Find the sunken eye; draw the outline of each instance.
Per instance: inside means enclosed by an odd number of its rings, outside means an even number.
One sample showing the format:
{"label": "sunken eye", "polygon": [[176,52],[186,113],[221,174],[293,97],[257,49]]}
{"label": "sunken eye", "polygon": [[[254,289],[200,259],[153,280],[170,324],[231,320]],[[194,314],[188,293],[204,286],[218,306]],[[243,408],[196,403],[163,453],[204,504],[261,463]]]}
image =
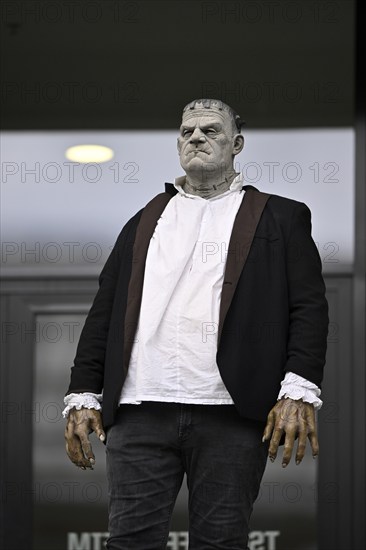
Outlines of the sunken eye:
{"label": "sunken eye", "polygon": [[[213,128],[209,128],[207,129],[201,130],[203,134],[204,133],[206,135],[212,136],[217,134],[217,131]],[[182,130],[181,135],[184,137],[188,137],[192,135],[193,134],[193,130],[188,130],[188,129],[186,130]]]}

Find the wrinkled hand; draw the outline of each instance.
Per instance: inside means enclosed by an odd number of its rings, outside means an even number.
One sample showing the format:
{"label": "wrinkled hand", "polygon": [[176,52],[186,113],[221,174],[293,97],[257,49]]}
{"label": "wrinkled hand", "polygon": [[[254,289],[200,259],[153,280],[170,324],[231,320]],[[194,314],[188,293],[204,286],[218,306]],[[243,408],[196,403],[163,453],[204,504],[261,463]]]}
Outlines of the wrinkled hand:
{"label": "wrinkled hand", "polygon": [[93,430],[101,441],[105,441],[105,434],[103,430],[100,410],[83,408],[79,410],[73,409],[70,410],[65,430],[66,450],[67,454],[72,462],[77,466],[84,470],[87,468],[93,469],[95,462],[95,457],[93,453],[91,444],[88,436]]}
{"label": "wrinkled hand", "polygon": [[315,411],[313,405],[299,400],[294,400],[287,398],[278,401],[268,414],[267,421],[263,436],[263,442],[267,440],[271,437],[268,453],[269,458],[273,462],[277,455],[278,448],[282,435],[285,434],[284,452],[282,462],[282,467],[286,467],[290,461],[294,445],[295,437],[298,436],[298,442],[296,456],[296,465],[300,464],[304,456],[305,452],[307,438],[309,438],[313,457],[315,459],[319,452],[319,447],[316,428],[315,415]]}

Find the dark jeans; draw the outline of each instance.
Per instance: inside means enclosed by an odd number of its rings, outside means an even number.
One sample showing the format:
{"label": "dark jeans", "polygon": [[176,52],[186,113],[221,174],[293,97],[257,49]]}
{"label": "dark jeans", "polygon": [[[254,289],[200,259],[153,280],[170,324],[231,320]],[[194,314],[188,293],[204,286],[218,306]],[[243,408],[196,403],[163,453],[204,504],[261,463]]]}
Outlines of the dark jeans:
{"label": "dark jeans", "polygon": [[160,402],[144,402],[140,405],[121,405],[114,425],[108,430],[106,443],[109,496],[109,538],[106,545],[109,550],[162,550],[166,548],[172,511],[185,473],[189,492],[189,550],[219,549],[224,550],[245,550],[247,546],[250,517],[266,464],[268,445],[261,442],[264,423],[241,418],[233,405],[200,405]]}

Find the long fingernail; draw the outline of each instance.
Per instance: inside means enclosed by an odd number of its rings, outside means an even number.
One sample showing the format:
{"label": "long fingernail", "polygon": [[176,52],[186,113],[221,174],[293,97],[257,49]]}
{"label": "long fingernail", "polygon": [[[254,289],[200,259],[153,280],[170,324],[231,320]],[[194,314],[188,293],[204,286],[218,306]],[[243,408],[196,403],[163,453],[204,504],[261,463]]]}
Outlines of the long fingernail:
{"label": "long fingernail", "polygon": [[301,461],[300,460],[296,460],[296,465],[299,465]]}
{"label": "long fingernail", "polygon": [[264,436],[263,435],[262,442],[265,442],[266,441],[266,437]]}
{"label": "long fingernail", "polygon": [[105,437],[104,434],[101,434],[99,437],[99,438],[102,442],[105,441]]}
{"label": "long fingernail", "polygon": [[313,455],[313,459],[316,459],[318,455]]}
{"label": "long fingernail", "polygon": [[287,465],[287,463],[283,462],[282,465],[282,466],[284,469]]}
{"label": "long fingernail", "polygon": [[95,463],[95,459],[91,458],[90,457],[90,462],[93,466]]}

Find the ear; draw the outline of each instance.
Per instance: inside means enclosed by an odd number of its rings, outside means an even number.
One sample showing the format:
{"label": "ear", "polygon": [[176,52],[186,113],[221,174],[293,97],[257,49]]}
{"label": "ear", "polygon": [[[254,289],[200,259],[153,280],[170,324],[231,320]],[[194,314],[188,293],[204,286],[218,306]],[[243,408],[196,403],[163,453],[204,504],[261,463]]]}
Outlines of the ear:
{"label": "ear", "polygon": [[244,136],[241,134],[236,134],[234,137],[233,154],[236,155],[240,153],[244,147]]}
{"label": "ear", "polygon": [[180,153],[181,147],[181,142],[179,136],[177,139],[177,147],[178,153]]}

